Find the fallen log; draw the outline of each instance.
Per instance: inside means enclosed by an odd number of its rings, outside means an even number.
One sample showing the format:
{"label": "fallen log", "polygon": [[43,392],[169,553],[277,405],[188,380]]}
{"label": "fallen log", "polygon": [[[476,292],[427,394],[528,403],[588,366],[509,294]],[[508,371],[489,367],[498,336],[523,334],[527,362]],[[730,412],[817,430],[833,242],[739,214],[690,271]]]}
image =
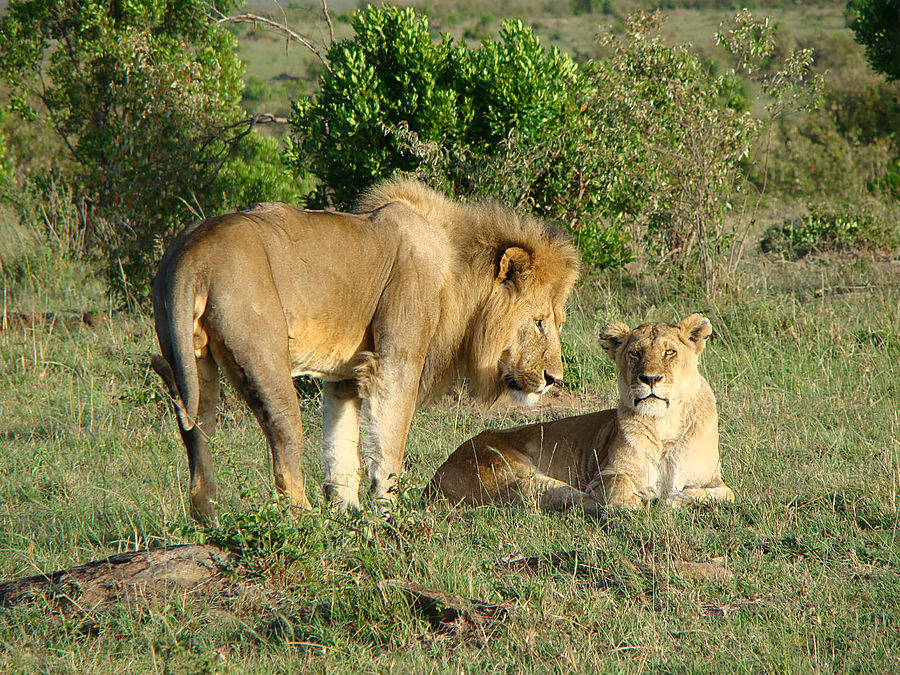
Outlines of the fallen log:
{"label": "fallen log", "polygon": [[124,599],[134,599],[145,596],[148,592],[168,589],[174,586],[185,589],[216,588],[224,583],[224,573],[237,559],[231,552],[208,545],[189,544],[150,549],[114,555],[106,559],[51,573],[0,583],[0,606],[9,606],[40,599],[63,611],[89,612],[104,604]]}

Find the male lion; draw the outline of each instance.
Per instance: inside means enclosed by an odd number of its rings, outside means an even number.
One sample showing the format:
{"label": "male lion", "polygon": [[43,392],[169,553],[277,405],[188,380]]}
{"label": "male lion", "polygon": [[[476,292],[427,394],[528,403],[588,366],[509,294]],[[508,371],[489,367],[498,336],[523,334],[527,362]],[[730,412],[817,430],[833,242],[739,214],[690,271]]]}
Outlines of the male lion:
{"label": "male lion", "polygon": [[618,368],[619,408],[499,431],[486,431],[462,444],[439,468],[427,491],[466,504],[519,503],[533,497],[547,511],[579,507],[593,513],[602,505],[637,508],[646,500],[659,499],[674,507],[693,501],[734,500],[733,492],[720,478],[717,413],[713,392],[696,367],[712,328],[708,319],[693,313],[676,326],[664,323],[648,323],[631,330],[622,322],[609,323],[600,334],[601,343]]}
{"label": "male lion", "polygon": [[[276,203],[261,204],[241,212],[211,218],[187,227],[165,251],[153,284],[155,326],[163,356],[152,361],[173,395],[181,435],[189,453],[191,512],[199,520],[212,520],[215,494],[208,438],[214,434],[220,367],[256,415],[272,453],[275,485],[296,507],[309,507],[299,463],[302,450],[301,415],[291,376],[308,375],[324,379],[323,410],[324,494],[345,508],[358,506],[360,455],[364,458],[375,500],[390,500],[414,409],[435,396],[457,372],[467,373],[478,395],[490,401],[506,391],[528,403],[563,377],[559,333],[564,317],[564,303],[578,273],[578,254],[567,237],[542,223],[495,204],[459,204],[414,181],[396,179],[380,183],[362,197],[357,214],[307,211]],[[367,432],[359,448],[360,416]]]}

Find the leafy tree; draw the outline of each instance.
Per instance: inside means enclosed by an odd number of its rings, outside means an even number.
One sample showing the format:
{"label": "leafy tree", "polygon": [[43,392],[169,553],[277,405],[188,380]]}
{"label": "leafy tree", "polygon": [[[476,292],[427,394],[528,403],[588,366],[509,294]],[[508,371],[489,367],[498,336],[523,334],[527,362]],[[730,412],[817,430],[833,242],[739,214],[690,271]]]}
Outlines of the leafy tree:
{"label": "leafy tree", "polygon": [[856,41],[865,46],[867,60],[875,70],[884,74],[891,80],[900,79],[900,0],[851,0],[846,7],[854,14],[850,26],[854,32]]}
{"label": "leafy tree", "polygon": [[309,202],[316,207],[329,203],[346,208],[362,187],[397,170],[412,170],[418,161],[388,129],[402,124],[416,133],[423,142],[452,143],[467,122],[465,109],[457,108],[458,95],[452,84],[452,71],[455,58],[463,49],[454,47],[450,39],[434,44],[429,36],[426,18],[417,16],[413,10],[384,5],[370,7],[353,15],[351,23],[356,35],[352,38],[332,44],[327,54],[330,68],[320,77],[320,90],[314,97],[302,98],[294,103],[291,124],[293,132],[292,162],[298,172],[311,171],[323,182]]}
{"label": "leafy tree", "polygon": [[485,42],[473,52],[445,35],[435,43],[427,31],[427,21],[410,9],[371,6],[354,14],[351,22],[356,35],[331,47],[318,94],[294,103],[292,160],[296,171],[311,171],[322,181],[310,204],[348,207],[363,186],[396,172],[412,173],[456,196],[502,196],[509,203],[564,222],[594,244],[597,254],[589,258],[597,265],[618,264],[628,259],[625,236],[584,212],[590,200],[571,202],[570,193],[575,192],[571,154],[576,134],[569,121],[577,119],[578,67],[558,49],[546,50],[531,30],[518,20],[504,23],[498,40]]}
{"label": "leafy tree", "polygon": [[[165,239],[193,216],[229,203],[240,170],[222,173],[222,167],[234,161],[231,154],[250,129],[240,105],[243,67],[236,55],[234,37],[208,18],[206,0],[12,0],[0,24],[0,72],[11,90],[12,106],[24,119],[49,122],[64,144],[69,178],[91,205],[97,246],[112,288],[124,295],[144,297]],[[214,9],[226,11],[232,0],[212,0]],[[268,165],[277,180],[278,166]]]}

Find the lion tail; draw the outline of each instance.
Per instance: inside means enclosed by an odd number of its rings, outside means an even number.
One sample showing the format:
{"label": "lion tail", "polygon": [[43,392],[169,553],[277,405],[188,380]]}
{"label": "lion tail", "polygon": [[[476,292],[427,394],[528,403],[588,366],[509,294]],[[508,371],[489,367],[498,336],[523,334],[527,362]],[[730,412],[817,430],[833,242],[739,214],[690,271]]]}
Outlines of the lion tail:
{"label": "lion tail", "polygon": [[183,432],[194,428],[199,406],[199,378],[193,344],[193,324],[194,294],[190,284],[176,281],[181,275],[176,274],[168,283],[159,277],[155,280],[153,292],[154,315],[158,340],[163,356],[154,355],[151,359],[151,366],[164,381],[173,400],[179,425]]}

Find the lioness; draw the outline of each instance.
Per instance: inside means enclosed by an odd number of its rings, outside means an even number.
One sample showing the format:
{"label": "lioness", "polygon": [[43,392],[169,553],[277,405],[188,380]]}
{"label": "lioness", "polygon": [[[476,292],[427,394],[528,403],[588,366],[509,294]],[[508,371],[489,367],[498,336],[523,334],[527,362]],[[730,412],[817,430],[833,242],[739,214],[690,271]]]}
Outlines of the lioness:
{"label": "lioness", "polygon": [[[360,455],[364,458],[374,498],[387,501],[401,464],[411,419],[416,407],[434,397],[458,371],[467,374],[483,399],[493,400],[505,391],[529,403],[562,377],[559,330],[565,318],[564,303],[578,274],[579,258],[568,237],[535,219],[521,216],[498,204],[457,204],[415,181],[395,179],[377,185],[361,198],[358,214],[307,211],[276,203],[261,204],[241,212],[211,218],[187,227],[165,251],[152,287],[156,330],[163,357],[152,362],[170,389],[189,460],[191,511],[197,520],[212,520],[215,492],[208,439],[215,431],[220,367],[256,415],[272,453],[276,487],[297,507],[309,507],[299,463],[302,450],[301,415],[291,376],[308,375],[324,379],[323,410],[324,494],[344,507],[358,507]],[[368,433],[359,449],[360,416]]]}
{"label": "lioness", "polygon": [[659,499],[675,508],[687,502],[717,499],[734,501],[733,491],[721,480],[716,405],[713,392],[696,367],[711,330],[710,320],[693,313],[676,326],[664,323],[648,323],[631,330],[622,322],[613,322],[601,329],[600,342],[618,368],[619,408],[499,431],[486,431],[462,444],[439,468],[427,492],[446,496],[450,501],[471,504],[520,503],[531,497],[546,510],[560,510],[578,506],[591,513],[602,505],[637,508],[646,500]]}

